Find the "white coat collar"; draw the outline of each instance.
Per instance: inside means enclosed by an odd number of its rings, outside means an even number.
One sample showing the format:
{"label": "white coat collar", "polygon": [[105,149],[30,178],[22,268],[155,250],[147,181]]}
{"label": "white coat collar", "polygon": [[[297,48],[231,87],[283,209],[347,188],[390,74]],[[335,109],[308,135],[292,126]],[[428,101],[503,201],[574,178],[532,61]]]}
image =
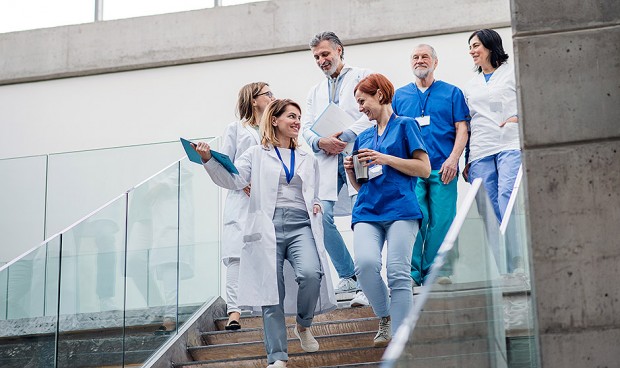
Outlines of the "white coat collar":
{"label": "white coat collar", "polygon": [[248,124],[243,122],[241,122],[242,126],[246,129],[255,140],[257,144],[260,144],[260,138],[258,132],[258,131]]}

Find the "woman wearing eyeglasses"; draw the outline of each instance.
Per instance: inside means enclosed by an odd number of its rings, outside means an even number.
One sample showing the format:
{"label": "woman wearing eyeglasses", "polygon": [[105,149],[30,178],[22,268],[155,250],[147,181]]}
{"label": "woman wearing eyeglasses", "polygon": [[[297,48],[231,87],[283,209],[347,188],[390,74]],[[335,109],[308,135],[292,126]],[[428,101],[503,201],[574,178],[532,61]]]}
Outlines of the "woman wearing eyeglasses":
{"label": "woman wearing eyeglasses", "polygon": [[241,253],[238,304],[262,311],[268,368],[286,367],[288,360],[287,335],[285,321],[285,313],[296,315],[295,336],[300,339],[302,349],[307,352],[316,352],[320,347],[309,329],[315,314],[327,312],[336,308],[336,301],[323,240],[322,211],[318,194],[319,178],[318,163],[312,154],[298,148],[298,136],[300,127],[301,110],[298,104],[291,100],[273,100],[267,108],[261,121],[261,145],[250,147],[235,163],[240,175],[232,175],[212,157],[209,145],[204,142],[197,143],[196,150],[203,159],[205,168],[216,184],[229,189],[239,189],[251,184],[248,219],[243,230],[243,246]]}
{"label": "woman wearing eyeglasses", "polygon": [[[221,255],[223,263],[227,267],[226,276],[226,288],[227,310],[229,319],[225,327],[226,330],[237,330],[241,328],[240,321],[240,309],[237,303],[240,255],[243,242],[242,237],[249,201],[250,187],[249,185],[241,190],[232,190],[228,192],[223,215],[223,234],[221,244]],[[226,127],[223,137],[220,151],[230,157],[235,162],[249,147],[260,144],[259,129],[259,124],[266,107],[274,98],[268,84],[264,82],[256,82],[245,85],[240,89],[236,109],[240,120],[233,122]]]}

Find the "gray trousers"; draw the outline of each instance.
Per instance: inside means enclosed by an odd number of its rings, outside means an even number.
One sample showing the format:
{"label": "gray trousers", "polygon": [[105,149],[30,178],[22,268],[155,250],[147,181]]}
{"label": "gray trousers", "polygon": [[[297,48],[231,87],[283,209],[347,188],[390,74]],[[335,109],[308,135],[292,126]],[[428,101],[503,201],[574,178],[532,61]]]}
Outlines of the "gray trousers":
{"label": "gray trousers", "polygon": [[292,208],[276,208],[273,219],[275,229],[277,246],[276,247],[276,264],[279,298],[279,305],[262,306],[265,348],[269,365],[277,360],[288,361],[287,346],[287,336],[283,303],[285,295],[285,288],[283,272],[284,260],[288,260],[295,272],[295,280],[299,286],[297,297],[297,310],[296,321],[302,326],[307,327],[311,325],[314,315],[314,311],[318,300],[323,272],[310,225],[310,220],[306,211]]}

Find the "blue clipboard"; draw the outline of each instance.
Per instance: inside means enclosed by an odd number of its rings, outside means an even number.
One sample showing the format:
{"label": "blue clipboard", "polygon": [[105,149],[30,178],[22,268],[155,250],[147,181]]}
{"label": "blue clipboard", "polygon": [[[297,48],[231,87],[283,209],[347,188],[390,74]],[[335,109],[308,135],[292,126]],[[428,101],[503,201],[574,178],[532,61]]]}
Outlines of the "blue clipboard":
{"label": "blue clipboard", "polygon": [[[211,151],[212,157],[222,165],[226,170],[232,174],[239,174],[238,170],[230,159],[228,155],[212,150]],[[203,165],[202,159],[200,155],[196,152],[192,145],[192,142],[183,138],[179,138],[187,155],[189,160],[198,164]]]}

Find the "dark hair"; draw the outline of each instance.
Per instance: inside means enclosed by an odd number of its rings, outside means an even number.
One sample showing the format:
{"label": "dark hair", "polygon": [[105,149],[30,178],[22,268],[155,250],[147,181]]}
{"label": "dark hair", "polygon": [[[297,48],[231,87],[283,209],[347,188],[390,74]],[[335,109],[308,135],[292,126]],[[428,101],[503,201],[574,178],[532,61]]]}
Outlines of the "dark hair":
{"label": "dark hair", "polygon": [[381,74],[377,73],[373,73],[364,78],[356,85],[354,89],[354,93],[356,93],[358,89],[362,92],[366,93],[373,96],[380,90],[381,90],[383,96],[378,102],[383,105],[390,104],[394,95],[394,87],[387,77]]}
{"label": "dark hair", "polygon": [[[493,68],[497,68],[508,60],[509,56],[505,52],[502,44],[502,40],[499,34],[495,31],[491,29],[483,29],[472,32],[468,40],[468,44],[474,36],[477,36],[481,43],[486,48],[490,51],[490,63]],[[476,69],[479,73],[482,72],[482,67],[478,66]]]}
{"label": "dark hair", "polygon": [[335,50],[339,45],[342,51],[340,57],[342,61],[344,58],[344,46],[341,41],[335,33],[330,31],[325,31],[327,32],[322,32],[315,35],[311,40],[309,44],[310,48],[316,47],[320,42],[325,41],[329,41],[332,45]]}

